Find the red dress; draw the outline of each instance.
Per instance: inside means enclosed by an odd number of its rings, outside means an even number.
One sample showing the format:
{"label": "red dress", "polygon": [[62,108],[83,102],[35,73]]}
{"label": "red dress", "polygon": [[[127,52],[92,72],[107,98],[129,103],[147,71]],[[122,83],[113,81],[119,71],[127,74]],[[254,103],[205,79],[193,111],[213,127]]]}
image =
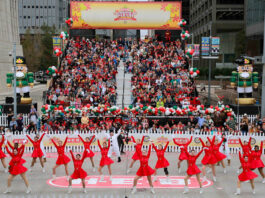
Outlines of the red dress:
{"label": "red dress", "polygon": [[148,154],[145,156],[143,156],[141,150],[137,149],[138,154],[140,162],[140,167],[137,172],[136,175],[141,176],[149,176],[153,174],[154,174],[155,171],[148,165],[149,157],[150,159],[151,150],[151,146],[149,146]]}
{"label": "red dress", "polygon": [[70,154],[71,154],[74,166],[74,171],[72,175],[71,176],[72,179],[80,179],[78,178],[82,179],[86,178],[87,174],[82,168],[83,163],[85,158],[86,158],[87,154],[87,153],[86,149],[83,154],[82,159],[80,160],[75,159],[74,155],[73,154],[72,150],[70,150]]}
{"label": "red dress", "polygon": [[[136,150],[137,150],[138,149],[142,150],[141,149],[144,141],[144,136],[143,136],[140,144],[136,144],[135,147]],[[140,159],[139,158],[138,153],[139,152],[135,151],[134,156],[133,154],[132,159],[136,161]],[[132,139],[135,144],[136,142],[133,136],[131,136]]]}
{"label": "red dress", "polygon": [[89,142],[84,141],[84,140],[79,134],[78,136],[83,143],[85,150],[87,150],[88,148],[89,152],[90,153],[86,152],[86,156],[84,157],[90,157],[88,158],[93,157],[94,157],[95,154],[94,153],[90,148],[90,146],[93,141],[95,137],[95,135],[93,136],[92,137]]}
{"label": "red dress", "polygon": [[242,157],[240,151],[239,153],[239,157],[241,164],[241,168],[242,166],[243,171],[238,177],[239,180],[242,181],[247,181],[255,178],[259,176],[258,175],[252,171],[250,169],[250,164],[249,162],[245,162],[245,161]]}
{"label": "red dress", "polygon": [[[215,135],[212,140],[211,142],[210,138],[207,137],[208,141],[211,143],[212,151],[213,155],[212,156],[216,159],[216,163],[217,162],[221,161],[226,158],[226,155],[222,153],[221,153],[219,149],[222,144],[222,143],[224,139],[223,139],[219,142],[221,143],[215,144]],[[214,160],[213,161],[214,163]]]}
{"label": "red dress", "polygon": [[197,167],[196,162],[197,159],[203,151],[202,149],[196,156],[192,156],[188,153],[187,152],[188,160],[187,158],[188,163],[188,167],[187,172],[188,175],[195,175],[201,173],[200,169]]}
{"label": "red dress", "polygon": [[110,146],[110,139],[108,142],[108,147],[106,148],[102,148],[100,144],[100,142],[98,139],[98,145],[101,151],[101,155],[102,155],[100,162],[100,166],[102,166],[102,167],[106,165],[110,165],[111,164],[115,162],[110,158],[108,157],[108,153]]}
{"label": "red dress", "polygon": [[4,143],[5,138],[3,134],[2,136],[2,139],[0,143],[0,159],[7,157],[6,156],[4,152],[2,150],[2,146]]}
{"label": "red dress", "polygon": [[[7,141],[9,147],[14,151],[15,147],[14,149],[14,145],[13,147],[9,141]],[[18,153],[19,151],[20,153],[20,151],[23,147],[23,145],[17,148]],[[26,161],[26,159],[25,161],[22,157],[21,159],[22,163],[25,163]]]}
{"label": "red dress", "polygon": [[242,148],[243,152],[243,156],[249,156],[250,153],[252,148],[251,147],[251,137],[250,137],[247,145],[243,145],[243,144],[240,138],[239,137],[239,142]]}
{"label": "red dress", "polygon": [[212,149],[210,146],[206,146],[201,138],[199,138],[201,142],[202,146],[204,150],[205,155],[204,156],[202,160],[201,161],[202,164],[204,165],[213,164],[217,163],[217,161],[215,157],[213,156]]}
{"label": "red dress", "polygon": [[66,137],[66,138],[63,145],[62,146],[58,146],[52,138],[51,140],[56,148],[58,153],[58,157],[56,163],[57,165],[61,165],[65,164],[64,165],[70,162],[71,161],[70,158],[65,155],[65,152],[64,152],[68,137]]}
{"label": "red dress", "polygon": [[40,147],[40,144],[45,134],[46,133],[43,133],[40,139],[36,141],[33,140],[29,137],[31,136],[26,135],[29,140],[30,140],[33,145],[34,149],[32,155],[33,158],[39,158],[43,156],[43,153]]}
{"label": "red dress", "polygon": [[186,144],[181,144],[175,141],[177,140],[173,139],[173,142],[180,147],[181,151],[180,156],[179,154],[179,159],[180,161],[187,160],[188,158],[187,154],[188,152],[187,150],[188,146],[192,141],[192,137],[193,139],[192,135],[189,141],[190,142],[184,143]]}
{"label": "red dress", "polygon": [[18,151],[17,155],[14,155],[14,153],[9,151],[8,147],[6,145],[6,149],[9,154],[12,158],[9,164],[9,173],[12,175],[19,175],[26,172],[27,170],[27,168],[23,166],[23,163],[25,163],[21,160],[24,152],[24,145],[23,145],[21,150],[19,151]]}
{"label": "red dress", "polygon": [[250,169],[262,168],[264,167],[264,163],[262,162],[261,157],[263,149],[263,140],[261,143],[260,150],[258,151],[251,151],[250,156],[249,154],[250,158]]}
{"label": "red dress", "polygon": [[165,168],[169,166],[170,165],[166,158],[165,159],[164,155],[169,143],[169,142],[168,140],[167,144],[166,144],[164,149],[160,150],[159,151],[153,143],[152,145],[156,152],[158,160],[157,161],[155,168],[157,169],[161,168]]}

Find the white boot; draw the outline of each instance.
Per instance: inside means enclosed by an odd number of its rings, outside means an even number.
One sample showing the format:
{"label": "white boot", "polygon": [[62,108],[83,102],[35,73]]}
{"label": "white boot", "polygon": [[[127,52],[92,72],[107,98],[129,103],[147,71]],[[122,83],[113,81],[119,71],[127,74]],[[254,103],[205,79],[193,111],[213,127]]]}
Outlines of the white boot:
{"label": "white boot", "polygon": [[157,176],[155,174],[153,181],[154,182],[158,181],[157,180]]}
{"label": "white boot", "polygon": [[112,176],[110,174],[109,179],[111,182],[112,180]]}
{"label": "white boot", "polygon": [[150,189],[152,194],[155,194],[154,188],[152,186],[151,189]]}
{"label": "white boot", "polygon": [[131,194],[135,194],[137,191],[136,187],[134,186],[131,192]]}
{"label": "white boot", "polygon": [[8,168],[7,168],[3,171],[6,173],[8,173]]}
{"label": "white boot", "polygon": [[256,193],[254,188],[252,191],[253,195],[254,194]]}
{"label": "white boot", "polygon": [[94,166],[93,168],[93,172],[96,172],[96,168]]}
{"label": "white boot", "polygon": [[69,186],[68,189],[67,193],[70,194],[71,194],[72,190],[72,186]]}
{"label": "white boot", "polygon": [[4,192],[4,194],[11,193],[11,189],[8,187]]}
{"label": "white boot", "polygon": [[42,172],[45,173],[46,172],[44,168],[42,168]]}
{"label": "white boot", "polygon": [[237,169],[237,174],[241,173],[240,172],[240,169]]}
{"label": "white boot", "polygon": [[203,188],[200,188],[200,194],[204,193],[203,192]]}
{"label": "white boot", "polygon": [[215,176],[213,176],[213,181],[216,182],[217,181]]}
{"label": "white boot", "polygon": [[52,179],[55,180],[56,179],[56,175],[52,175]]}
{"label": "white boot", "polygon": [[225,167],[224,170],[224,174],[228,173],[227,172]]}
{"label": "white boot", "polygon": [[131,168],[130,167],[127,171],[127,175],[128,174],[131,172]]}
{"label": "white boot", "polygon": [[240,188],[237,188],[235,195],[240,195]]}
{"label": "white boot", "polygon": [[86,188],[83,188],[83,193],[87,194],[85,193],[87,193]]}
{"label": "white boot", "polygon": [[183,194],[187,194],[189,191],[188,187],[186,186],[184,186],[184,190]]}
{"label": "white boot", "polygon": [[104,175],[101,175],[100,178],[99,182],[104,182]]}
{"label": "white boot", "polygon": [[262,183],[265,183],[265,178],[263,178]]}
{"label": "white boot", "polygon": [[180,175],[181,172],[181,168],[182,167],[178,168],[178,172]]}
{"label": "white boot", "polygon": [[31,193],[31,188],[29,186],[26,191],[26,195],[27,194]]}

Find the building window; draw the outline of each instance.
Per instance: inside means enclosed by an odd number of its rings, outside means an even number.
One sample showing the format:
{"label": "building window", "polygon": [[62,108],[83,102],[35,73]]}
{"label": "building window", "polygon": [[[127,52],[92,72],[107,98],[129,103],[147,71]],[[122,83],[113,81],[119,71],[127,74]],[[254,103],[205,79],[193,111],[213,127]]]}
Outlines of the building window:
{"label": "building window", "polygon": [[40,16],[40,18],[43,18],[43,16]]}
{"label": "building window", "polygon": [[51,6],[48,6],[48,8],[51,8]]}
{"label": "building window", "polygon": [[34,6],[31,7],[34,8]]}
{"label": "building window", "polygon": [[40,8],[43,8],[43,6],[40,6]]}
{"label": "building window", "polygon": [[45,10],[47,7],[48,6],[44,6]]}
{"label": "building window", "polygon": [[40,16],[36,16],[36,19],[40,18],[38,17]]}
{"label": "building window", "polygon": [[25,29],[28,27],[24,26],[24,30]]}
{"label": "building window", "polygon": [[27,7],[30,8],[30,6]]}
{"label": "building window", "polygon": [[26,19],[26,16],[24,16],[24,19]]}
{"label": "building window", "polygon": [[38,8],[38,6],[35,7]]}
{"label": "building window", "polygon": [[28,16],[28,19],[30,19],[30,16]]}
{"label": "building window", "polygon": [[26,6],[23,6],[23,8],[26,8]]}
{"label": "building window", "polygon": [[55,6],[52,7],[55,8]]}

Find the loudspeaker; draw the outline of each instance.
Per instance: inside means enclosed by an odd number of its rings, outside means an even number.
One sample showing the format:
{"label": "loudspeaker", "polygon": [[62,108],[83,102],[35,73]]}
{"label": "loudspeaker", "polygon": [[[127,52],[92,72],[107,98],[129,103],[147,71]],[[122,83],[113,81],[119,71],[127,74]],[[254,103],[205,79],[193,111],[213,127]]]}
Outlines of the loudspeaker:
{"label": "loudspeaker", "polygon": [[14,101],[13,97],[6,97],[5,99],[5,103],[8,104],[12,104]]}

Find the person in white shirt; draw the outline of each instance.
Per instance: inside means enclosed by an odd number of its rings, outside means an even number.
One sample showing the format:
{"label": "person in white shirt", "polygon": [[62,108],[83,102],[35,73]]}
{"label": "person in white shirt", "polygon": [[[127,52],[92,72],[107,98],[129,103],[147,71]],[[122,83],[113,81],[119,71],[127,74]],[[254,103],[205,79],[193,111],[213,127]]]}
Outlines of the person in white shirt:
{"label": "person in white shirt", "polygon": [[118,140],[117,139],[121,132],[121,131],[120,129],[116,135],[113,130],[112,131],[111,129],[109,134],[105,133],[105,135],[106,135],[109,140],[110,138],[110,147],[108,153],[108,157],[111,157],[113,152],[115,152],[115,153],[118,157],[118,162],[121,162],[120,153],[118,142]]}
{"label": "person in white shirt", "polygon": [[217,138],[220,140],[222,140],[223,137],[224,139],[224,140],[222,144],[219,149],[219,151],[227,156],[228,166],[230,166],[231,160],[230,150],[229,147],[228,142],[232,135],[228,135],[226,136],[224,132],[221,137]]}

